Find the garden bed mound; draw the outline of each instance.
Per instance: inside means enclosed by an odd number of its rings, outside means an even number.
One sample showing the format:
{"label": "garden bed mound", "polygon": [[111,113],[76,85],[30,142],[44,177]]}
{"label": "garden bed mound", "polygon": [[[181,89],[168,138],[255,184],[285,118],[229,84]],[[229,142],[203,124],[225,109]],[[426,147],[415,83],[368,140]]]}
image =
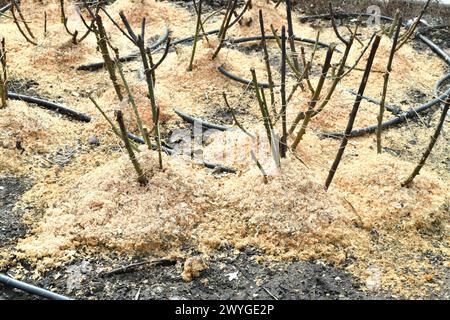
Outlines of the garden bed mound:
{"label": "garden bed mound", "polygon": [[158,168],[157,153],[140,153],[140,162],[149,181],[147,187],[140,186],[136,180],[135,173],[126,156],[106,164],[79,178],[77,182],[64,188],[55,188],[44,200],[48,207],[43,218],[34,229],[33,235],[19,242],[18,253],[31,261],[48,266],[82,246],[100,251],[104,248],[113,248],[119,252],[133,254],[145,252],[157,256],[178,255],[187,247],[206,252],[225,244],[231,244],[238,248],[250,245],[264,249],[269,256],[282,259],[299,258],[323,258],[336,263],[344,261],[346,250],[356,251],[361,258],[370,253],[370,231],[375,228],[394,236],[397,228],[407,232],[409,237],[420,239],[419,230],[426,230],[434,234],[442,232],[446,224],[445,206],[449,204],[449,188],[438,176],[425,170],[417,179],[411,188],[404,188],[400,185],[413,166],[388,155],[365,156],[344,163],[330,191],[324,192],[321,172],[306,168],[295,157],[282,160],[280,173],[268,176],[269,183],[264,184],[262,174],[256,166],[250,166],[236,174],[217,176],[200,166],[180,157],[164,157],[164,170]]}

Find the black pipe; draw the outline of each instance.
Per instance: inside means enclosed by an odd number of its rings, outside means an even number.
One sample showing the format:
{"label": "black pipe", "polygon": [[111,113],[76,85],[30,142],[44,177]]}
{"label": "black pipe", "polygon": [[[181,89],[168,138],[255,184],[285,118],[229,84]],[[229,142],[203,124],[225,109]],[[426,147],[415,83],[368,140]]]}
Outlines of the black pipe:
{"label": "black pipe", "polygon": [[10,10],[10,9],[12,5],[12,3],[10,3],[4,6],[5,7],[0,8],[0,14],[3,14],[9,10]]}
{"label": "black pipe", "polygon": [[[105,62],[104,61],[100,61],[100,62],[91,63],[91,64],[82,65],[76,68],[76,70],[81,71],[96,71],[101,69],[105,66]],[[154,43],[149,46],[147,50],[152,50],[158,47],[164,42],[166,41],[169,36],[170,32],[168,28],[166,27],[165,33]],[[139,57],[140,57],[140,53],[134,52],[123,57],[119,57],[119,61],[122,62],[129,62],[135,60]]]}
{"label": "black pipe", "polygon": [[[227,40],[228,43],[233,44],[239,44],[247,42],[260,41],[262,40],[262,36],[254,36],[250,37],[246,37],[235,39],[231,39]],[[315,44],[317,43],[319,47],[324,48],[328,48],[332,47],[329,44],[311,39],[299,37],[294,37],[294,40],[298,42],[302,42],[311,44]],[[269,35],[264,37],[267,40],[274,40],[277,39],[273,35],[271,36]],[[335,47],[335,51],[341,53],[343,52],[336,48]]]}
{"label": "black pipe", "polygon": [[[449,79],[450,81],[450,73],[449,73],[437,82],[434,88],[434,94],[435,96],[439,96],[442,88]],[[444,109],[445,107],[445,105],[442,105],[441,108]],[[447,117],[450,117],[450,113],[447,113]],[[450,88],[450,85],[447,87]],[[442,102],[444,102],[443,100]]]}
{"label": "black pipe", "polygon": [[[190,36],[188,37],[176,40],[171,43],[171,46],[174,46],[181,43],[190,42],[194,40],[195,38],[195,36]],[[215,30],[207,31],[209,32],[199,34],[199,37],[203,37],[206,35],[210,35],[215,34],[219,32],[219,29],[213,29]],[[161,50],[160,48],[159,50]]]}
{"label": "black pipe", "polygon": [[[145,140],[138,136],[137,136],[132,133],[128,132],[127,134],[128,138],[139,144],[145,144]],[[162,145],[161,147],[162,151],[166,153],[168,155],[173,155],[173,151],[172,148],[171,148],[166,145]],[[151,144],[152,148],[152,150],[156,151],[158,149],[157,145],[153,144]]]}
{"label": "black pipe", "polygon": [[24,282],[16,280],[10,277],[0,273],[0,282],[7,286],[18,289],[31,294],[44,298],[52,300],[74,300],[69,297],[54,293],[45,289],[40,288],[33,285],[28,284]]}
{"label": "black pipe", "polygon": [[18,100],[30,103],[36,104],[41,107],[54,111],[60,114],[66,115],[76,120],[86,122],[91,122],[91,117],[87,115],[71,109],[62,106],[58,104],[37,98],[15,93],[8,92],[8,99],[14,100]]}
{"label": "black pipe", "polygon": [[[232,80],[236,81],[245,85],[252,85],[252,81],[248,79],[242,78],[228,71],[222,66],[217,69],[221,74],[231,79]],[[253,36],[251,37],[247,37],[235,39],[228,39],[226,43],[233,44],[239,44],[247,42],[259,41],[262,40],[262,36]],[[320,47],[325,48],[330,48],[331,46],[325,43],[316,41],[311,39],[298,37],[294,37],[295,41],[308,43],[313,44],[317,43]],[[268,88],[271,86],[267,83],[258,83],[258,86],[262,88]],[[265,39],[268,40],[276,40],[275,36],[266,36]],[[340,49],[335,48],[335,51],[341,53]]]}
{"label": "black pipe", "polygon": [[[236,81],[245,85],[251,85],[254,83],[250,80],[239,77],[236,75],[231,73],[226,70],[225,70],[223,66],[219,66],[221,67],[218,67],[218,71],[225,76],[232,80]],[[271,86],[267,83],[258,83],[258,86],[262,88],[268,88]]]}
{"label": "black pipe", "polygon": [[439,96],[441,88],[446,84],[444,83],[450,80],[450,73],[448,74],[436,82],[434,89],[434,94],[435,96]]}
{"label": "black pipe", "polygon": [[226,131],[233,130],[230,128],[225,126],[214,124],[209,123],[199,118],[196,118],[176,109],[173,109],[176,114],[185,121],[191,124],[195,123],[201,125],[202,128],[207,129],[213,129],[221,131]]}
{"label": "black pipe", "polygon": [[443,59],[446,63],[450,65],[450,55],[448,54],[442,49],[435,44],[432,40],[425,36],[419,33],[417,33],[416,37],[418,37],[423,42],[430,47],[430,49]]}
{"label": "black pipe", "polygon": [[[416,117],[420,113],[421,113],[442,102],[450,95],[450,88],[440,96],[416,108],[410,110],[397,117],[394,118],[387,121],[382,124],[382,129],[386,128],[403,123],[408,119]],[[377,129],[377,125],[373,125],[371,126],[354,130],[350,133],[350,137],[356,137],[375,132]],[[340,132],[325,132],[320,135],[330,138],[341,138],[344,134]]]}

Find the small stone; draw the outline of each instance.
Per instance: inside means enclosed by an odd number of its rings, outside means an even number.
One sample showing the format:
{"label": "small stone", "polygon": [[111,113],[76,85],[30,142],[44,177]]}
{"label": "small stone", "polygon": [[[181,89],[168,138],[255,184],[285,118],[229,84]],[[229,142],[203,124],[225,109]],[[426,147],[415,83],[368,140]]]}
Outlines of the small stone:
{"label": "small stone", "polygon": [[100,143],[97,137],[93,135],[94,136],[90,136],[88,139],[88,143],[93,146],[99,146],[100,144]]}
{"label": "small stone", "polygon": [[206,264],[202,258],[198,256],[196,257],[192,257],[187,259],[184,264],[183,272],[181,276],[182,276],[183,281],[188,282],[192,281],[195,278],[200,276],[200,273],[208,268]]}

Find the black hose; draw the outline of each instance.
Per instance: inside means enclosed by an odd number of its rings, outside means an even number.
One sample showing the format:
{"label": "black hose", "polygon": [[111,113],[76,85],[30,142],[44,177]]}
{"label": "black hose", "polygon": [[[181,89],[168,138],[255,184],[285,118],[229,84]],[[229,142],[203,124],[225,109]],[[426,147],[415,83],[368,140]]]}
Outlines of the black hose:
{"label": "black hose", "polygon": [[445,84],[445,82],[449,81],[450,79],[450,73],[448,74],[436,82],[434,89],[434,92],[435,96],[439,96],[440,92],[442,88]]}
{"label": "black hose", "polygon": [[12,5],[12,3],[10,3],[4,6],[5,7],[0,8],[0,14],[3,14],[9,10],[10,10],[10,9]]}
{"label": "black hose", "polygon": [[[387,121],[382,124],[382,129],[386,128],[403,123],[408,119],[416,117],[420,113],[424,112],[434,106],[439,104],[447,98],[450,94],[450,88],[440,96],[416,108],[410,110],[397,117],[394,118]],[[350,133],[350,137],[356,137],[371,133],[374,133],[377,129],[377,125],[373,125],[371,126],[354,130]],[[343,136],[343,132],[325,132],[320,135],[330,138],[339,138]]]}
{"label": "black hose", "polygon": [[[219,66],[221,67],[218,67],[218,71],[223,75],[229,78],[230,79],[243,84],[246,85],[252,85],[253,83],[253,81],[239,77],[236,75],[231,73],[226,70],[225,70],[223,66]],[[267,83],[258,83],[258,86],[262,88],[268,88],[271,86]]]}
{"label": "black hose", "polygon": [[[91,64],[82,65],[76,68],[76,70],[81,71],[96,71],[101,69],[105,66],[105,62],[104,61],[100,61],[100,62],[91,63]],[[148,48],[148,50],[153,50],[158,47],[164,42],[166,41],[169,36],[170,32],[168,28],[166,27],[165,33],[155,42],[151,44]],[[119,61],[122,62],[129,62],[135,60],[140,57],[140,53],[134,52],[123,57],[119,57]]]}
{"label": "black hose", "polygon": [[[221,74],[227,77],[232,80],[236,81],[245,85],[252,85],[254,82],[248,79],[242,78],[228,71],[222,66],[217,69]],[[247,42],[259,41],[262,40],[262,36],[253,36],[249,37],[234,39],[228,39],[227,42],[231,44],[239,44]],[[331,47],[330,45],[322,42],[318,42],[315,40],[304,38],[299,37],[295,37],[294,40],[300,42],[315,44],[317,43],[321,48],[327,48]],[[268,88],[271,86],[267,83],[258,83],[258,86],[262,88]],[[265,36],[266,40],[276,40],[275,36]],[[339,49],[335,48],[335,51],[341,52]]]}
{"label": "black hose", "polygon": [[[233,44],[239,44],[247,42],[260,41],[262,40],[262,36],[254,36],[250,37],[246,37],[235,39],[231,39],[227,40],[228,43]],[[328,48],[332,47],[329,44],[311,39],[299,37],[294,37],[294,41],[312,44],[316,44],[317,43],[319,47],[324,48]],[[267,35],[269,36],[265,36],[266,41],[267,40],[276,40],[275,36],[271,35],[273,36]],[[335,52],[336,51],[341,53],[340,49],[335,48]]]}
{"label": "black hose", "polygon": [[232,129],[230,128],[225,126],[214,124],[209,123],[199,118],[196,118],[176,109],[173,109],[176,114],[185,121],[191,124],[197,123],[195,124],[201,125],[202,128],[207,129],[213,129],[221,131],[228,131]]}
{"label": "black hose", "polygon": [[445,52],[445,51],[435,44],[432,40],[425,36],[419,33],[416,36],[423,42],[428,46],[429,46],[432,51],[434,52],[442,59],[448,64],[450,65],[450,55]]}
{"label": "black hose", "polygon": [[[132,140],[137,143],[141,144],[145,144],[145,140],[138,136],[137,136],[132,133],[128,132],[127,134],[128,138]],[[171,148],[166,145],[162,145],[161,147],[162,151],[166,153],[168,155],[172,155],[173,153],[173,152],[172,148]],[[151,144],[152,148],[152,150],[156,151],[158,149],[157,145],[153,144]]]}
{"label": "black hose", "polygon": [[18,100],[26,102],[35,104],[39,106],[56,112],[70,117],[76,120],[86,122],[91,122],[91,117],[87,115],[71,109],[62,106],[55,103],[44,100],[37,98],[15,93],[8,92],[8,99],[14,100]]}
{"label": "black hose", "polygon": [[[434,90],[434,94],[435,96],[439,96],[441,91],[443,87],[446,83],[446,82],[450,80],[450,73],[449,73],[438,81],[435,86]],[[450,113],[447,113],[447,117],[450,117]],[[442,109],[446,106],[442,105],[441,107]],[[450,88],[450,85],[447,87]]]}
{"label": "black hose", "polygon": [[0,282],[7,286],[18,289],[31,294],[44,298],[52,300],[74,300],[70,298],[59,294],[57,294],[52,292],[26,283],[24,282],[13,279],[12,278],[2,274],[0,274]]}

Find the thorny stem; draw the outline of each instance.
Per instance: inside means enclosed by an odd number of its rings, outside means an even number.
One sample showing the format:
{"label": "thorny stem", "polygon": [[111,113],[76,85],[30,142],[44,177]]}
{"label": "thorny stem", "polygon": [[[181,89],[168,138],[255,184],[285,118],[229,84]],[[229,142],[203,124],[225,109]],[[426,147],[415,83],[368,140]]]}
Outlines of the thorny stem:
{"label": "thorny stem", "polygon": [[233,21],[229,24],[228,29],[235,25],[236,23],[240,22],[241,18],[242,18],[246,11],[252,8],[252,0],[248,0],[245,5],[240,14],[235,17],[234,21]]}
{"label": "thorny stem", "polygon": [[264,184],[268,184],[268,176],[263,167],[259,161],[256,157],[252,149],[250,152],[252,160],[254,161],[261,172],[263,176],[263,178]]}
{"label": "thorny stem", "polygon": [[47,13],[45,10],[44,15],[44,37],[47,37],[48,32],[47,31]]}
{"label": "thorny stem", "polygon": [[279,141],[278,137],[275,133],[273,124],[270,117],[269,111],[266,100],[264,90],[263,88],[259,88],[258,84],[255,70],[252,68],[251,70],[253,82],[253,86],[255,87],[256,93],[260,107],[264,122],[264,126],[265,126],[271,151],[274,161],[278,168],[280,167],[279,146]]}
{"label": "thorny stem", "polygon": [[321,112],[326,106],[329,102],[330,101],[337,86],[344,76],[344,72],[351,48],[354,42],[354,38],[357,32],[358,26],[356,26],[355,31],[350,38],[350,39],[347,44],[342,58],[340,62],[339,67],[337,71],[336,77],[327,93],[326,97],[317,110],[314,115],[315,116]]}
{"label": "thorny stem", "polygon": [[0,45],[0,64],[2,68],[0,75],[0,108],[6,108],[7,102],[7,93],[8,89],[7,87],[8,83],[7,72],[7,65],[6,54],[7,56],[6,49],[5,38],[3,38]]}
{"label": "thorny stem", "polygon": [[18,12],[21,20],[24,24],[25,27],[27,31],[31,37],[31,38],[35,39],[35,37],[31,30],[31,29],[25,19],[19,5],[17,4],[16,0],[13,0],[12,2],[13,4],[13,8],[14,6],[16,10],[17,9]]}
{"label": "thorny stem", "polygon": [[194,9],[196,13],[199,18],[198,25],[199,23],[200,28],[202,31],[202,33],[208,44],[209,46],[210,44],[209,38],[208,36],[206,30],[205,32],[204,23],[205,23],[201,18],[202,13],[201,6],[203,0],[199,0],[200,4],[199,3],[199,7],[197,7],[195,0],[193,0]]}
{"label": "thorny stem", "polygon": [[358,70],[357,67],[357,66],[366,52],[370,46],[377,33],[373,33],[366,46],[364,46],[363,51],[362,49],[358,57],[355,61],[353,65],[349,67],[345,67],[349,69],[342,75],[342,78],[346,76],[351,72],[354,70]]}
{"label": "thorny stem", "polygon": [[[33,37],[31,33],[29,38],[20,25],[20,24],[15,13],[16,8],[19,13],[21,16],[21,12],[19,7],[14,0],[13,2],[12,0],[11,14],[12,12],[13,19],[19,31],[23,36],[26,40],[28,42],[32,44],[33,45],[37,46],[37,42],[34,41],[30,38],[34,38],[34,35]],[[29,28],[26,21],[22,18],[21,18],[27,30],[29,29]]]}
{"label": "thorny stem", "polygon": [[450,102],[450,98],[447,98],[444,108],[442,109],[442,113],[439,122],[426,150],[423,155],[419,163],[407,180],[401,185],[404,187],[409,187],[412,183],[415,178],[420,172],[422,168],[425,164],[427,159],[431,153],[434,146],[439,136],[448,113],[449,109]]}
{"label": "thorny stem", "polygon": [[[391,25],[387,35],[388,35],[389,38],[392,38],[396,30],[399,23],[400,15],[400,11],[401,10],[397,9],[394,16],[394,20]],[[401,26],[401,23],[400,24]]]}
{"label": "thorny stem", "polygon": [[297,135],[295,140],[291,148],[295,150],[306,132],[306,129],[314,113],[314,109],[317,104],[319,97],[320,99],[320,94],[324,85],[327,75],[331,65],[331,62],[335,47],[330,47],[327,51],[326,58],[323,66],[321,75],[319,81],[315,90],[314,91],[314,95],[308,105],[308,109],[306,113],[300,130]]}
{"label": "thorny stem", "polygon": [[428,8],[429,4],[430,4],[431,0],[428,0],[421,11],[413,24],[408,30],[401,38],[396,50],[397,51],[409,40],[414,33],[420,22],[423,16]]}
{"label": "thorny stem", "polygon": [[129,98],[129,101],[131,105],[134,112],[138,129],[148,147],[151,148],[151,144],[150,140],[146,137],[144,129],[140,115],[135,101],[133,93],[132,93],[127,80],[123,71],[123,67],[120,61],[116,57],[115,62],[121,78],[123,82]]}
{"label": "thorny stem", "polygon": [[281,110],[280,112],[282,120],[282,136],[280,142],[280,156],[285,159],[287,151],[287,135],[288,137],[287,128],[287,119],[286,115],[287,111],[286,90],[286,31],[283,25],[281,35],[282,52],[281,63],[281,87],[280,91],[281,97]]}
{"label": "thorny stem", "polygon": [[138,182],[142,185],[147,185],[148,181],[143,172],[138,161],[129,141],[123,118],[123,116],[122,112],[118,110],[117,112],[116,110],[116,119],[119,125],[121,136],[124,143],[130,159],[133,165],[138,177]]}
{"label": "thorny stem", "polygon": [[[314,45],[313,51],[311,55],[310,61],[307,62],[306,60],[304,47],[301,47],[301,53],[302,61],[304,68],[301,81],[304,78],[307,82],[308,88],[312,94],[313,96],[314,94],[314,89],[310,80],[309,75],[318,47],[318,44],[320,36],[320,29],[317,33],[316,37],[316,41]],[[297,90],[299,87],[303,90],[304,90],[303,85],[301,82],[297,81],[294,85],[291,92],[288,97],[287,102],[289,103]]]}
{"label": "thorny stem", "polygon": [[99,47],[111,80],[116,93],[119,100],[122,101],[123,97],[120,86],[118,82],[117,76],[115,70],[115,65],[110,55],[108,48],[108,38],[103,23],[101,16],[97,13],[95,15],[91,12],[95,21],[95,25],[93,26],[93,30],[96,36],[97,42]]}
{"label": "thorny stem", "polygon": [[304,69],[308,69],[308,72],[305,72],[305,79],[307,83],[308,87],[308,88],[313,95],[314,95],[314,89],[310,80],[309,75],[309,70],[312,63],[312,61],[307,63],[305,55],[305,51],[304,47],[299,48],[301,52],[301,56],[304,67]]}
{"label": "thorny stem", "polygon": [[[304,71],[302,75],[300,72],[300,71],[295,68],[294,64],[287,54],[286,57],[286,61],[289,66],[294,73],[294,74],[297,79],[297,81],[301,87],[301,82],[304,78],[305,77],[305,73]],[[272,24],[271,26],[271,30],[273,34],[278,47],[281,51],[281,41],[279,36],[277,33],[277,29],[276,31]]]}
{"label": "thorny stem", "polygon": [[159,165],[160,169],[163,169],[162,154],[162,147],[159,123],[160,115],[160,110],[157,104],[154,90],[155,82],[155,73],[157,68],[164,60],[167,56],[170,46],[171,37],[168,37],[165,51],[159,62],[155,64],[150,60],[152,57],[149,49],[146,48],[145,43],[145,17],[141,23],[141,32],[139,36],[135,34],[122,10],[119,14],[122,21],[126,29],[126,31],[121,28],[115,21],[114,24],[139,50],[144,69],[148,90],[148,99],[150,100],[152,115],[152,119],[154,128],[152,131],[154,132],[156,141],[159,158]]}
{"label": "thorny stem", "polygon": [[275,104],[274,84],[272,75],[267,46],[265,34],[264,22],[263,17],[262,10],[259,10],[259,20],[262,39],[261,42],[263,47],[264,55],[264,59],[266,67],[266,71],[268,76],[268,81],[270,93],[271,101],[271,108],[275,116],[277,115]]}
{"label": "thorny stem", "polygon": [[[118,136],[120,138],[122,138],[119,130],[118,129],[111,120],[101,108],[95,99],[91,96],[89,96],[89,98],[94,105],[95,107],[109,124],[114,134]],[[138,153],[139,149],[133,144],[132,143],[133,150],[137,151]]]}
{"label": "thorny stem", "polygon": [[65,14],[65,9],[64,0],[60,0],[60,7],[61,13],[60,11],[61,17],[61,23],[63,24],[66,31],[72,38],[72,43],[76,45],[77,44],[81,43],[90,33],[92,28],[91,24],[91,28],[87,28],[87,30],[85,34],[78,40],[77,38],[79,34],[80,33],[76,30],[73,32],[70,31],[68,27],[68,19]]}
{"label": "thorny stem", "polygon": [[264,104],[264,99],[262,94],[258,85],[258,83],[255,70],[253,68],[251,69],[253,85],[255,90],[256,95],[260,108],[261,113],[263,118],[263,122],[265,127],[268,138],[269,143],[272,145],[272,125],[270,120],[270,116],[268,112],[267,105]]}
{"label": "thorny stem", "polygon": [[287,20],[288,28],[289,46],[290,44],[291,53],[293,58],[294,66],[299,72],[301,72],[298,60],[297,52],[296,51],[295,42],[294,38],[295,38],[293,27],[292,18],[292,5],[291,0],[286,0]]}
{"label": "thorny stem", "polygon": [[377,133],[376,131],[377,139],[377,153],[381,155],[382,149],[382,144],[381,140],[383,116],[384,116],[386,99],[390,74],[392,71],[392,66],[394,57],[396,52],[396,48],[402,24],[402,18],[399,18],[397,26],[393,40],[393,42],[386,70],[384,74],[384,80],[382,96],[380,104],[379,114],[377,118]]}
{"label": "thorny stem", "polygon": [[327,179],[325,183],[325,190],[327,190],[331,184],[339,165],[346,148],[353,127],[362,99],[368,81],[375,56],[378,49],[381,37],[377,35],[372,45],[371,51],[367,62],[366,69],[362,78],[356,99],[351,112],[349,118],[344,134],[342,141],[335,159],[329,172]]}
{"label": "thorny stem", "polygon": [[[333,6],[331,2],[329,2],[330,18],[331,16],[332,27],[338,39],[342,42],[347,46],[349,45],[349,41],[343,38],[338,29],[337,26],[334,14]],[[356,35],[356,32],[355,33]]]}
{"label": "thorny stem", "polygon": [[[205,34],[201,20],[202,8],[202,6],[203,0],[199,0],[199,3],[197,11],[197,23],[196,28],[193,45],[191,57],[189,65],[187,71],[192,71],[195,54],[198,40],[200,29],[202,29],[204,34]],[[193,0],[194,5],[195,7],[195,0]]]}
{"label": "thorny stem", "polygon": [[222,26],[219,33],[219,43],[212,57],[213,61],[218,55],[220,51],[223,46],[226,36],[227,30],[228,30],[230,26],[230,22],[232,17],[232,13],[235,9],[237,5],[237,0],[229,0],[229,1],[226,14],[224,18]]}
{"label": "thorny stem", "polygon": [[233,0],[228,0],[227,2],[225,14],[223,19],[222,22],[221,26],[218,33],[218,34],[219,39],[224,31],[224,30],[229,13],[230,15],[231,13],[231,9],[233,2]]}
{"label": "thorny stem", "polygon": [[162,156],[162,151],[161,138],[159,124],[159,119],[160,111],[157,105],[154,90],[154,86],[152,70],[149,63],[148,58],[146,54],[145,43],[144,39],[140,35],[137,39],[136,43],[140,51],[141,56],[148,89],[148,97],[150,101],[151,105],[152,114],[152,118],[155,129],[155,134],[158,151],[159,157],[159,165],[160,169],[163,169]]}

